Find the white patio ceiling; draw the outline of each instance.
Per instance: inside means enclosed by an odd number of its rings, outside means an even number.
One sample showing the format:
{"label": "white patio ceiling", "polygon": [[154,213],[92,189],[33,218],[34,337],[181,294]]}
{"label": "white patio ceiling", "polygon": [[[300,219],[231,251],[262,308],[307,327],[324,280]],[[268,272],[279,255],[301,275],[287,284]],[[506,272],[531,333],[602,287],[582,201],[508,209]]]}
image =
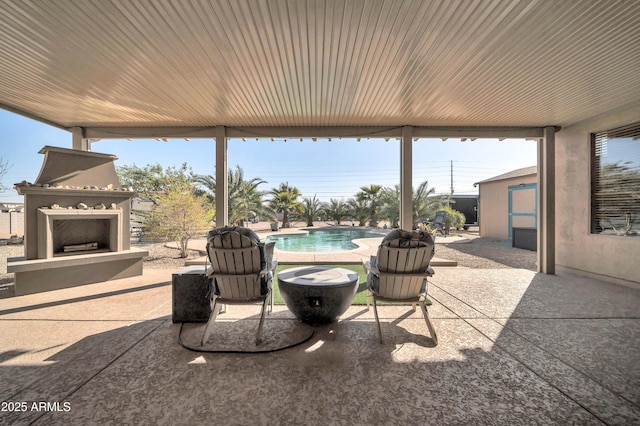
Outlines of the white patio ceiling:
{"label": "white patio ceiling", "polygon": [[637,0],[525,1],[308,0],[112,1],[36,1],[3,0],[0,4],[0,107],[64,128],[120,127],[303,126],[566,126],[611,110],[640,103],[640,4]]}

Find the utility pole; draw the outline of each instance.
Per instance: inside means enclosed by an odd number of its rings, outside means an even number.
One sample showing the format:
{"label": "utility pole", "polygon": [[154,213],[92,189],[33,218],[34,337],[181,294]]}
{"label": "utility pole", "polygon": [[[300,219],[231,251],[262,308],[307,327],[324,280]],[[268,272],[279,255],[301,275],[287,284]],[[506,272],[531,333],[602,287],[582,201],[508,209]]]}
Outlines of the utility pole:
{"label": "utility pole", "polygon": [[[451,180],[450,187],[450,197],[452,197],[454,192],[453,173],[453,160],[450,160],[450,182]],[[450,199],[448,202],[448,207],[450,207]]]}

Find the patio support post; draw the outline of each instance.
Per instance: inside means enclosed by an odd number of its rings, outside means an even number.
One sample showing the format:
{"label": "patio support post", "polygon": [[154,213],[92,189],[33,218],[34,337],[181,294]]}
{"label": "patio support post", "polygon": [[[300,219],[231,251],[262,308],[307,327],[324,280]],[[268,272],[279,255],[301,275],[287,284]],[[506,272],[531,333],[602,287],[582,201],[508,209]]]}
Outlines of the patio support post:
{"label": "patio support post", "polygon": [[402,139],[400,145],[400,229],[411,230],[413,226],[412,197],[412,171],[413,167],[412,160],[412,144],[413,128],[410,126],[404,126],[402,130]]}
{"label": "patio support post", "polygon": [[228,170],[227,147],[226,128],[222,126],[217,126],[215,130],[216,158],[215,157],[216,169],[216,181],[215,196],[216,212],[215,214],[217,227],[228,225]]}
{"label": "patio support post", "polygon": [[538,174],[537,178],[538,192],[538,213],[537,224],[538,228],[537,239],[537,271],[547,274],[555,274],[555,127],[545,127],[543,133],[543,138],[539,140],[537,153],[538,157]]}
{"label": "patio support post", "polygon": [[89,141],[85,136],[85,129],[81,127],[72,127],[72,149],[86,151],[90,151],[90,145]]}

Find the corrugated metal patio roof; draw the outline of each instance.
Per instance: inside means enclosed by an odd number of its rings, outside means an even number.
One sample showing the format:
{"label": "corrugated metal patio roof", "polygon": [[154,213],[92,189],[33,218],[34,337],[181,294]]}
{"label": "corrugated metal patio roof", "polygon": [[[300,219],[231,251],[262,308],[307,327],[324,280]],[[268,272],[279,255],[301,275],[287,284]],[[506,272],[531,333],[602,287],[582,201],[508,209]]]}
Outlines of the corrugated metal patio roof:
{"label": "corrugated metal patio roof", "polygon": [[0,2],[0,107],[64,128],[178,126],[200,127],[295,126],[566,126],[597,115],[640,102],[640,5],[636,0],[610,1],[446,1],[378,0],[356,1],[317,0],[299,1],[220,0],[187,2],[174,0],[87,2],[72,1],[34,2],[7,0]]}

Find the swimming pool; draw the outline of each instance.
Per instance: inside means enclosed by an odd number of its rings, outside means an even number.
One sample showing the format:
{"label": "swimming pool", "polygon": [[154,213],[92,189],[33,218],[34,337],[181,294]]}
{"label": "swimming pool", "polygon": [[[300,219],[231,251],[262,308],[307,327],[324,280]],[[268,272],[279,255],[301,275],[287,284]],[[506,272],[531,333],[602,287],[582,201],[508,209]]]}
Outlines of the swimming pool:
{"label": "swimming pool", "polygon": [[379,238],[384,236],[384,234],[361,229],[305,229],[309,234],[289,234],[271,235],[266,238],[266,242],[276,242],[276,248],[281,251],[298,252],[336,252],[352,250],[359,247],[351,241],[360,238]]}

